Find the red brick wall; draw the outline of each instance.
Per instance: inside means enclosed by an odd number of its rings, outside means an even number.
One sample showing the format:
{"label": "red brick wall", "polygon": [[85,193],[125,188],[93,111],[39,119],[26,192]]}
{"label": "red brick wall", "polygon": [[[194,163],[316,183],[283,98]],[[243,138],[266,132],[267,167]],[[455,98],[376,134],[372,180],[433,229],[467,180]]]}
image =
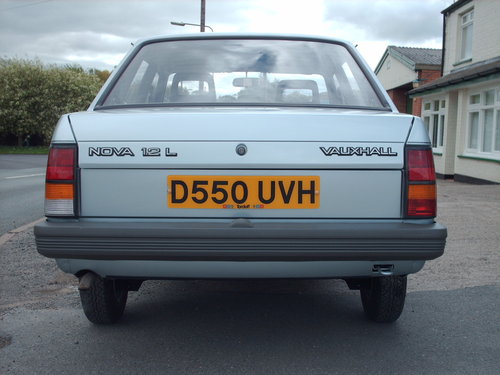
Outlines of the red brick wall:
{"label": "red brick wall", "polygon": [[[418,84],[414,85],[415,88],[421,85],[431,82],[436,79],[441,77],[441,73],[440,70],[422,70],[418,71]],[[412,114],[416,116],[420,117],[422,112],[422,98],[418,97],[413,99],[413,103]]]}
{"label": "red brick wall", "polygon": [[413,98],[413,106],[412,115],[419,117],[421,117],[422,111],[422,98],[420,97],[416,97],[418,98]]}
{"label": "red brick wall", "polygon": [[436,79],[441,77],[441,73],[440,70],[420,70],[422,71],[418,71],[418,79],[422,81],[422,84],[431,82]]}
{"label": "red brick wall", "polygon": [[402,88],[396,88],[387,91],[389,96],[392,100],[396,106],[399,112],[404,113],[408,112],[407,111],[407,90]]}
{"label": "red brick wall", "polygon": [[[431,82],[436,79],[440,78],[441,74],[440,70],[419,70],[417,72],[418,82],[410,83],[406,85],[398,87],[393,89],[387,90],[388,95],[392,100],[400,113],[410,113],[410,108],[408,108],[408,92],[412,87],[415,88],[421,85]],[[412,99],[412,103],[411,114],[420,117],[422,108],[422,98],[418,97]]]}

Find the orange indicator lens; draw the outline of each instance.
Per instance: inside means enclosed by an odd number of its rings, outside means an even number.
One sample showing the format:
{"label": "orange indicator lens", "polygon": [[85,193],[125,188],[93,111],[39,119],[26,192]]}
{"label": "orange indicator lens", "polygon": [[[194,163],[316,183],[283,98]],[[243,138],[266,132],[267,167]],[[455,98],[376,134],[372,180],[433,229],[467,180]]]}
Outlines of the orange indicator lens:
{"label": "orange indicator lens", "polygon": [[408,215],[415,217],[436,217],[436,185],[432,184],[426,184],[424,185],[410,185],[408,191]]}
{"label": "orange indicator lens", "polygon": [[409,185],[408,198],[411,199],[436,199],[436,185],[434,184],[426,184],[424,185]]}
{"label": "orange indicator lens", "polygon": [[73,199],[74,197],[74,192],[73,185],[71,184],[55,184],[47,183],[46,186],[46,199]]}

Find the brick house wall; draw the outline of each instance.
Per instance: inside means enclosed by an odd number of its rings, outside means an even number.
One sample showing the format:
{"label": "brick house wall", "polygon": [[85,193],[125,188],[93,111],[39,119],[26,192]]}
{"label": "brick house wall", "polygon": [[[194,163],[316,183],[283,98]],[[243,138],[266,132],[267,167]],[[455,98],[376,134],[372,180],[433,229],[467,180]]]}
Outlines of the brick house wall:
{"label": "brick house wall", "polygon": [[[500,25],[498,18],[500,7],[498,0],[485,0],[461,1],[456,1],[449,7],[454,9],[446,12],[446,32],[443,36],[445,40],[444,44],[446,49],[444,59],[443,74],[446,75],[458,68],[462,68],[469,65],[497,57],[499,52],[499,42]],[[472,45],[472,58],[464,61],[460,61],[460,27],[462,19],[462,15],[470,10],[474,10],[473,22]]]}
{"label": "brick house wall", "polygon": [[407,93],[416,88],[440,77],[441,71],[442,54],[440,49],[388,46],[388,47],[374,71],[396,107],[400,113],[406,113],[419,116],[421,112],[421,99],[412,100]]}
{"label": "brick house wall", "polygon": [[413,98],[413,108],[412,115],[419,117],[423,116],[422,115],[422,98],[420,97],[416,97],[418,98]]}
{"label": "brick house wall", "polygon": [[441,77],[441,73],[440,70],[420,70],[418,73],[418,79],[423,83],[427,83],[435,80]]}
{"label": "brick house wall", "polygon": [[387,92],[389,96],[392,100],[400,113],[407,113],[408,108],[407,107],[407,95],[408,89],[399,87],[398,88],[387,90]]}
{"label": "brick house wall", "polygon": [[[428,83],[433,81],[441,77],[441,73],[440,70],[419,70],[418,73],[418,78],[419,82],[414,85],[414,89],[420,85]],[[422,97],[413,98],[412,114],[417,117],[421,117],[422,113]]]}
{"label": "brick house wall", "polygon": [[387,90],[388,95],[392,100],[400,113],[409,113],[419,117],[421,116],[422,104],[422,98],[415,98],[412,100],[412,104],[411,108],[408,108],[408,91],[421,85],[432,81],[441,77],[440,70],[417,70],[417,76],[418,82],[411,84],[406,85]]}
{"label": "brick house wall", "polygon": [[[500,91],[500,24],[497,19],[500,12],[500,0],[457,0],[447,8],[441,12],[444,16],[443,45],[443,76],[432,82],[433,75],[410,91],[415,109],[422,108],[422,115],[429,118],[429,135],[432,136],[435,126],[429,117],[439,115],[438,132],[442,138],[442,145],[438,140],[433,147],[436,174],[446,177],[452,177],[458,181],[482,183],[500,183]],[[464,23],[472,28],[464,39]],[[439,112],[435,110],[435,104],[440,101]],[[415,99],[420,99],[420,104],[417,108]],[[429,109],[424,109],[427,103],[431,104]],[[472,122],[472,113],[476,119]]]}

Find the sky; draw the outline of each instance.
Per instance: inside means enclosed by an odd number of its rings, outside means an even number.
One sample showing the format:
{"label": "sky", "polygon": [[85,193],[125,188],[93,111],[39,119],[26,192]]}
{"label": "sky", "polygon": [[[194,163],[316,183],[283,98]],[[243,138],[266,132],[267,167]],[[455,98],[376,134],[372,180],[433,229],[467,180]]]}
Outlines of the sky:
{"label": "sky", "polygon": [[[189,26],[182,27],[171,25],[171,21],[200,24],[200,0],[0,0],[0,58],[38,59],[47,64],[77,64],[85,68],[91,68],[112,70],[120,61],[136,40],[150,36],[195,33],[199,32],[199,27]],[[285,33],[319,35],[344,39],[354,44],[374,70],[388,45],[413,47],[442,48],[442,10],[452,4],[454,0],[206,0],[206,24],[213,28],[215,32],[232,32]]]}

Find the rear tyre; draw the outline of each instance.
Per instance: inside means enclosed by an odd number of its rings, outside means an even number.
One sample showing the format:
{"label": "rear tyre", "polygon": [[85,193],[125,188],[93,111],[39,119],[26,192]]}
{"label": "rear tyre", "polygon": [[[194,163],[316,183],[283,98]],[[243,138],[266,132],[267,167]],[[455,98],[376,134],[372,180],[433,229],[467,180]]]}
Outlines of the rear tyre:
{"label": "rear tyre", "polygon": [[371,278],[362,286],[360,290],[363,308],[365,313],[368,318],[376,322],[391,323],[397,320],[403,311],[405,300],[407,284],[407,276],[384,276]]}
{"label": "rear tyre", "polygon": [[128,290],[120,286],[115,280],[102,278],[93,273],[86,273],[80,281],[81,286],[84,280],[85,287],[80,289],[80,297],[84,313],[90,322],[97,324],[112,324],[118,321],[123,314],[127,300]]}

